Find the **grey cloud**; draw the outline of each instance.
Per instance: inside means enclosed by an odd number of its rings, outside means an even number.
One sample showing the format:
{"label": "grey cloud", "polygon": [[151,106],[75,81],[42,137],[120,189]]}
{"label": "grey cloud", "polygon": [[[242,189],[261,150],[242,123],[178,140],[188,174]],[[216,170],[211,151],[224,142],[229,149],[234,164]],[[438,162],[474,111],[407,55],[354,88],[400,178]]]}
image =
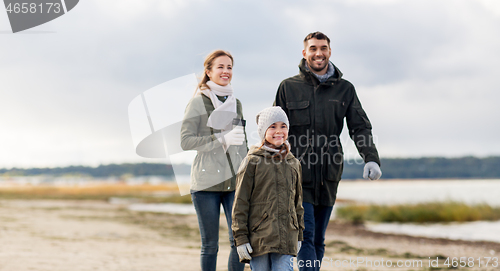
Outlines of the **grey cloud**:
{"label": "grey cloud", "polygon": [[[140,93],[163,82],[191,73],[201,73],[203,59],[211,50],[221,48],[231,51],[235,57],[234,84],[237,95],[243,102],[246,119],[252,120],[255,113],[272,103],[276,89],[281,80],[297,73],[302,47],[302,40],[308,32],[320,30],[332,37],[332,60],[355,86],[381,140],[381,154],[385,156],[399,149],[403,155],[424,155],[432,152],[425,148],[411,147],[418,141],[440,153],[500,153],[491,136],[498,132],[491,117],[500,115],[493,102],[500,97],[495,88],[498,84],[496,63],[500,60],[498,49],[498,19],[476,5],[463,2],[456,4],[452,1],[405,1],[373,5],[368,2],[320,1],[272,1],[237,2],[231,1],[187,1],[170,13],[159,8],[161,2],[142,3],[141,9],[118,11],[112,2],[82,1],[71,12],[39,29],[56,31],[52,34],[1,36],[0,49],[4,52],[0,56],[1,113],[17,117],[1,122],[15,134],[16,122],[22,122],[27,126],[18,133],[36,133],[42,139],[58,134],[81,138],[91,152],[77,147],[89,161],[115,161],[136,159],[133,153],[126,113],[128,103]],[[458,148],[444,144],[428,144],[453,138],[464,147]],[[465,92],[478,93],[469,103],[461,96]],[[478,133],[487,134],[484,146],[476,140]],[[394,133],[394,126],[406,127],[402,132]],[[100,146],[107,145],[106,152],[99,153]],[[477,131],[471,141],[469,131]],[[16,161],[23,161],[24,157],[18,156]],[[434,110],[438,104],[443,110]],[[405,129],[416,133],[404,133]],[[381,91],[385,87],[391,91]]]}

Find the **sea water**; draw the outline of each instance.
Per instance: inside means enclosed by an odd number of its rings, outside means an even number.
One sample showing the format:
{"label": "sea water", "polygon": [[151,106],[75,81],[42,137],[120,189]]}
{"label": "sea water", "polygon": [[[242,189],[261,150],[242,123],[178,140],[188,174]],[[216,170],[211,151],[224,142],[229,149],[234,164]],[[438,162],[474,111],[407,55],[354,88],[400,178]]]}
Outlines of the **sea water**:
{"label": "sea water", "polygon": [[[437,201],[455,201],[470,204],[484,203],[496,207],[500,206],[500,180],[489,180],[482,179],[478,180],[399,180],[377,181],[340,181],[338,192],[338,199],[351,200],[362,203],[386,204],[419,203]],[[500,221],[475,221],[475,222],[435,224],[389,223],[367,223],[368,229],[378,232],[402,234],[427,237],[477,241],[482,240],[487,241],[500,242]]]}

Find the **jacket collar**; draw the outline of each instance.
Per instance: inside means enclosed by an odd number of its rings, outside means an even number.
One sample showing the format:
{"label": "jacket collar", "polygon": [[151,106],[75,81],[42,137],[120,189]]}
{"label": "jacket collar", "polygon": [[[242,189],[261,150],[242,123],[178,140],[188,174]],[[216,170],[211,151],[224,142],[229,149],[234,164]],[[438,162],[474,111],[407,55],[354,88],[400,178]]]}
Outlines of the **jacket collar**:
{"label": "jacket collar", "polygon": [[[252,146],[251,146],[249,151],[248,154],[250,154],[260,156],[267,158],[273,158],[271,157],[277,153],[272,153],[262,148],[258,148],[261,146],[254,145]],[[285,158],[287,160],[293,159],[294,157],[292,153],[290,151]]]}
{"label": "jacket collar", "polygon": [[[305,80],[309,82],[314,82],[318,85],[319,81],[310,70],[306,68],[306,61],[304,58],[300,60],[299,67],[299,75]],[[333,76],[327,79],[324,83],[333,81],[337,81],[341,79],[343,75],[341,71],[332,63],[333,66],[335,70],[335,72]]]}

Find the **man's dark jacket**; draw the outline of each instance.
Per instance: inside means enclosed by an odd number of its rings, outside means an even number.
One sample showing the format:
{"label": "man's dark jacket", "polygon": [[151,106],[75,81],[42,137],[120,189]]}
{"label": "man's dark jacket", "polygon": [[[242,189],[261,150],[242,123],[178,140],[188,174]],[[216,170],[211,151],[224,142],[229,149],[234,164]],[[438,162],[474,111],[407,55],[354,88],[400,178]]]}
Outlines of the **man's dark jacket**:
{"label": "man's dark jacket", "polygon": [[334,66],[336,72],[322,84],[305,65],[305,59],[301,60],[299,67],[299,74],[282,81],[276,95],[275,105],[282,107],[289,119],[289,139],[292,153],[301,161],[303,177],[303,201],[316,205],[333,206],[335,202],[338,184],[341,178],[343,167],[343,152],[340,139],[345,117],[350,135],[365,162],[374,161],[380,165],[378,153],[374,144],[371,131],[372,127],[368,118],[356,94],[354,86],[346,80],[342,79],[342,74],[339,69]]}

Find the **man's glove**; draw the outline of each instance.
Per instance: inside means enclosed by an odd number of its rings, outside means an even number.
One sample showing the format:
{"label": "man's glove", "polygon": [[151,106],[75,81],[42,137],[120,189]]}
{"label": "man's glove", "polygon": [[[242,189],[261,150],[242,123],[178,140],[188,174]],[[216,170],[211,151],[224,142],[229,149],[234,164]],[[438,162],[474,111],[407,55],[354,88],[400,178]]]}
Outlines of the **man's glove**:
{"label": "man's glove", "polygon": [[302,245],[302,241],[298,241],[298,245],[297,254],[300,250]]}
{"label": "man's glove", "polygon": [[245,137],[244,133],[243,128],[242,126],[237,126],[229,132],[227,134],[223,135],[223,138],[221,138],[222,142],[220,143],[224,143],[228,148],[231,145],[242,145],[244,141]]}
{"label": "man's glove", "polygon": [[240,258],[240,259],[244,259],[251,260],[252,258],[249,254],[253,252],[253,250],[250,244],[250,243],[246,243],[237,247],[237,252]]}
{"label": "man's glove", "polygon": [[382,173],[380,168],[379,165],[375,162],[370,161],[372,162],[367,162],[364,167],[364,169],[363,178],[367,179],[368,178],[371,180],[377,180],[381,177]]}

